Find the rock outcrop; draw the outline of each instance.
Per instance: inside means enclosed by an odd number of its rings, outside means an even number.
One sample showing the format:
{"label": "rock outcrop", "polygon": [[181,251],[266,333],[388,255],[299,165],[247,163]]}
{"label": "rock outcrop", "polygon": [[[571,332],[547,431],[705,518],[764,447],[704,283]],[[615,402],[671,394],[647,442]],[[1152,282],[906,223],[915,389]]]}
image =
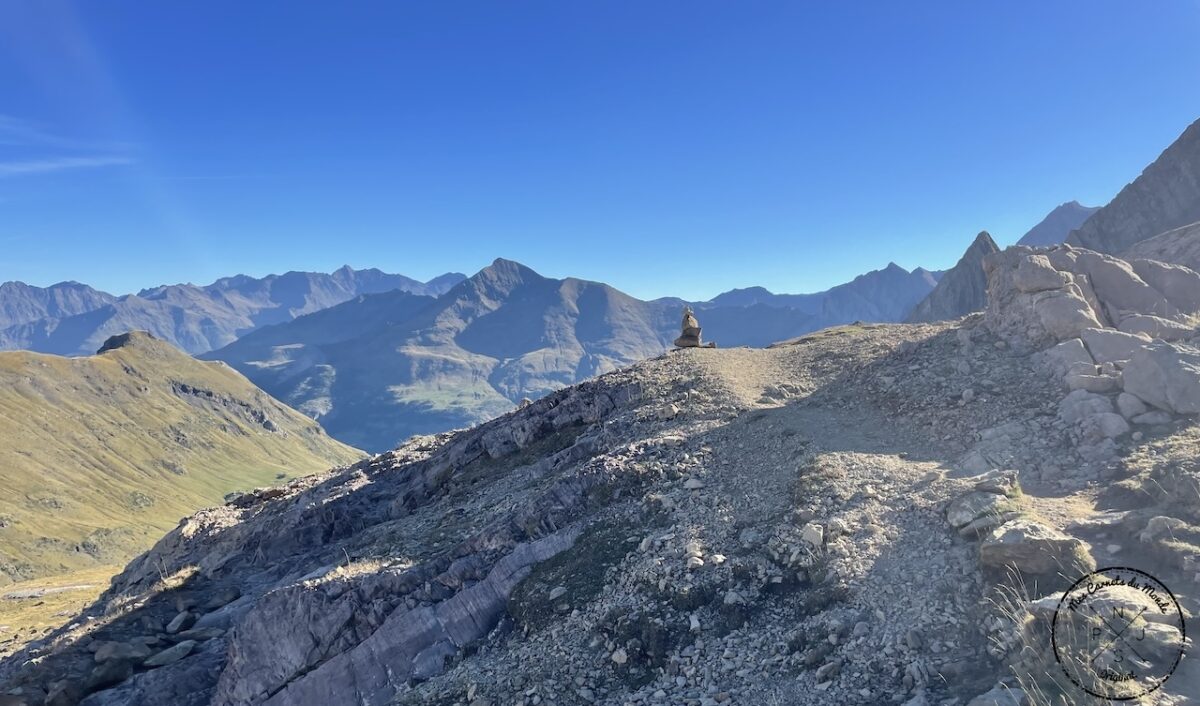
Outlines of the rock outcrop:
{"label": "rock outcrop", "polygon": [[905,321],[912,323],[932,322],[955,319],[983,309],[986,305],[987,282],[983,267],[984,257],[999,250],[989,233],[985,231],[980,233],[953,268],[944,274],[933,291],[913,309]]}
{"label": "rock outcrop", "polygon": [[[1115,329],[1124,333],[1148,335],[1154,331],[1191,333],[1200,304],[1200,275],[1186,268],[1142,260],[1128,261],[1066,245],[1044,251],[1015,246],[986,259],[984,266],[988,276],[988,306],[986,317],[989,326],[1016,347],[1043,350],[1054,344],[1081,337],[1087,329]],[[1103,335],[1105,341],[1116,340],[1111,334]]]}
{"label": "rock outcrop", "polygon": [[1104,253],[1117,254],[1125,252],[1135,244],[1171,230],[1200,221],[1200,120],[1188,127],[1176,141],[1170,146],[1131,183],[1124,187],[1110,203],[1094,214],[1068,237],[1067,243]]}
{"label": "rock outcrop", "polygon": [[1147,259],[1184,266],[1200,272],[1200,222],[1195,222],[1166,232],[1135,244],[1122,253],[1121,257],[1128,260]]}
{"label": "rock outcrop", "polygon": [[1200,274],[1181,266],[1146,260],[1127,261],[1067,245],[1043,251],[1016,246],[989,257],[985,263],[989,280],[989,305],[985,315],[985,324],[1016,351],[1036,354],[1070,392],[1058,404],[1058,417],[1086,442],[1093,459],[1115,454],[1114,440],[1131,432],[1134,426],[1156,426],[1171,421],[1172,415],[1200,413],[1200,334],[1196,327],[1200,310]]}

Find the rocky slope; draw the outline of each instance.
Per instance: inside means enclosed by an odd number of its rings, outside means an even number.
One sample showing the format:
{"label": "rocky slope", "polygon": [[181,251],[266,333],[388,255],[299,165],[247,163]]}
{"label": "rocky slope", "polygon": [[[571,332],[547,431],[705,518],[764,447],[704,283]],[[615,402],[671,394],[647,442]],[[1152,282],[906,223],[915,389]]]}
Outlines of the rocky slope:
{"label": "rocky slope", "polygon": [[112,340],[100,354],[85,358],[66,358],[22,352],[0,352],[0,484],[5,490],[0,496],[0,584],[104,564],[123,563],[184,516],[203,506],[221,502],[226,493],[271,483],[358,459],[361,454],[329,438],[312,421],[276,402],[225,365],[201,362],[144,334],[131,334]]}
{"label": "rocky slope", "polygon": [[1077,229],[1100,208],[1083,206],[1076,201],[1070,201],[1060,205],[1053,210],[1041,221],[1018,240],[1017,245],[1033,247],[1044,247],[1063,243],[1072,231]]}
{"label": "rocky slope", "polygon": [[1067,239],[1069,243],[1105,253],[1116,254],[1124,252],[1136,243],[1180,227],[1200,221],[1200,120],[1192,125],[1131,183],[1124,187],[1110,203],[1094,214]]}
{"label": "rocky slope", "polygon": [[953,268],[945,273],[932,291],[912,309],[905,320],[910,323],[915,323],[951,320],[982,309],[986,304],[986,281],[982,265],[984,258],[999,249],[988,233],[984,231],[979,234]]}
{"label": "rocky slope", "polygon": [[[258,327],[285,322],[365,294],[399,290],[429,296],[439,295],[463,279],[463,275],[447,274],[425,283],[374,269],[357,270],[345,266],[331,274],[295,272],[258,278],[243,276],[224,278],[204,287],[188,284],[163,286],[116,298],[79,285],[57,285],[45,291],[17,283],[0,284],[0,314],[14,310],[23,312],[23,316],[0,316],[0,348],[32,350],[61,355],[86,355],[96,350],[109,336],[142,329],[195,355],[227,344]],[[59,306],[31,304],[39,290],[43,299],[55,297],[66,300]]]}
{"label": "rocky slope", "polygon": [[[0,681],[15,703],[150,704],[722,704],[1068,704],[1087,698],[1054,661],[1049,629],[1062,589],[1097,565],[1138,565],[1172,588],[1192,629],[1200,590],[1200,483],[1196,469],[1200,376],[1193,328],[1200,274],[1147,262],[1126,263],[1078,249],[1014,249],[987,258],[989,310],[951,324],[852,326],[822,331],[767,349],[692,349],[670,353],[562,390],[473,429],[420,439],[357,465],[240,497],[187,519],[120,575],[102,601],[54,635],[0,664]],[[1198,667],[1185,658],[1153,696],[1154,703],[1183,704],[1200,692]],[[1186,645],[1179,627],[1134,616],[1152,660]],[[1122,330],[1154,323],[1170,341]],[[1117,593],[1104,598],[1123,611],[1139,598]]]}
{"label": "rocky slope", "polygon": [[1150,259],[1185,266],[1200,272],[1200,221],[1167,232],[1137,243],[1120,255],[1123,259]]}

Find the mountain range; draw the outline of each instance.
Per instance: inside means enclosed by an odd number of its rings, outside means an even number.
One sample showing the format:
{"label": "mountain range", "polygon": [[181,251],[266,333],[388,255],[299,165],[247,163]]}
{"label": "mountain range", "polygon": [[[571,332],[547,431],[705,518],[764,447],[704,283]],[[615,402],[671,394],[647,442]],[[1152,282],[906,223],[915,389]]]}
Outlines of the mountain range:
{"label": "mountain range", "polygon": [[[436,298],[398,292],[365,296],[279,326],[265,327],[202,357],[229,363],[269,393],[321,421],[331,435],[349,444],[377,452],[392,447],[409,436],[473,424],[511,409],[524,398],[536,398],[573,383],[664,352],[678,334],[683,300],[671,298],[642,301],[600,282],[546,278],[520,263],[500,259]],[[781,295],[759,288],[729,292],[706,302],[693,303],[707,337],[723,346],[765,345],[841,322],[898,319],[935,286],[937,275],[922,269],[911,272],[892,264],[816,295]]]}
{"label": "mountain range", "polygon": [[65,282],[41,289],[13,281],[0,286],[0,349],[25,349],[61,355],[90,355],[109,337],[132,330],[144,330],[195,355],[227,344],[262,326],[284,322],[364,294],[400,290],[426,295],[439,295],[466,277],[451,272],[424,283],[401,275],[385,273],[376,269],[355,270],[347,266],[332,273],[291,272],[259,278],[241,275],[221,279],[207,286],[184,284],[162,286],[118,297],[75,282]]}

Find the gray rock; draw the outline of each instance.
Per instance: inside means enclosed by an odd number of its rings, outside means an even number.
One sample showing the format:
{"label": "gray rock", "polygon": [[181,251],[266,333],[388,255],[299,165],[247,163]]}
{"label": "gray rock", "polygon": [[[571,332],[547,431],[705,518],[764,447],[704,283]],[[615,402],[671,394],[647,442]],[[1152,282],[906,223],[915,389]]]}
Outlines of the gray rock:
{"label": "gray rock", "polygon": [[1006,523],[992,532],[980,545],[980,561],[983,566],[1001,569],[1015,569],[1023,574],[1077,576],[1084,570],[1095,569],[1095,564],[1082,541],[1067,535],[1055,529],[1026,518],[1018,518]]}
{"label": "gray rock", "polygon": [[191,653],[198,643],[194,640],[185,640],[150,657],[143,662],[143,666],[149,668],[161,667],[176,662],[185,658]]}
{"label": "gray rock", "polygon": [[1118,396],[1116,402],[1119,413],[1126,419],[1132,419],[1148,411],[1147,406],[1139,398],[1132,394],[1127,392],[1121,392]]}
{"label": "gray rock", "polygon": [[1170,317],[1178,314],[1178,310],[1168,302],[1164,296],[1138,277],[1130,264],[1117,258],[1090,251],[1081,251],[1076,260],[1076,271],[1087,275],[1090,284],[1097,297],[1102,302],[1110,321],[1119,321],[1121,311]]}
{"label": "gray rock", "polygon": [[1067,395],[1058,405],[1058,415],[1065,423],[1074,424],[1088,417],[1098,414],[1113,412],[1113,404],[1109,398],[1083,390],[1075,390]]}
{"label": "gray rock", "polygon": [[1095,313],[1084,297],[1082,292],[1076,285],[1069,285],[1066,289],[1041,294],[1047,295],[1033,302],[1033,309],[1039,323],[1051,340],[1058,341],[1078,337],[1086,329],[1099,327],[1100,323]]}
{"label": "gray rock", "polygon": [[1160,410],[1153,410],[1136,416],[1130,420],[1135,424],[1149,426],[1169,424],[1173,419],[1170,413]]}
{"label": "gray rock", "polygon": [[1161,343],[1144,347],[1129,361],[1123,372],[1123,389],[1150,405],[1169,412],[1185,414],[1194,414],[1200,412],[1200,349],[1181,344]]}
{"label": "gray rock", "polygon": [[98,664],[114,660],[126,660],[139,661],[145,659],[153,652],[144,642],[138,641],[119,642],[113,641],[100,642],[93,656],[94,661]]}
{"label": "gray rock", "polygon": [[1181,312],[1190,313],[1200,310],[1200,274],[1186,267],[1145,259],[1135,259],[1130,261],[1130,265],[1139,277],[1162,295]]}
{"label": "gray rock", "polygon": [[176,615],[165,627],[165,632],[169,634],[174,634],[190,627],[196,622],[197,618],[193,613],[185,610]]}
{"label": "gray rock", "polygon": [[1069,390],[1083,390],[1095,393],[1103,393],[1112,392],[1120,389],[1120,379],[1115,376],[1086,374],[1084,373],[1072,372],[1063,377]]}
{"label": "gray rock", "polygon": [[1059,377],[1066,375],[1072,369],[1082,370],[1089,369],[1094,372],[1096,363],[1080,338],[1073,338],[1057,344],[1041,353],[1042,358]]}
{"label": "gray rock", "polygon": [[1015,510],[1016,505],[1005,496],[991,492],[979,491],[973,491],[951,502],[947,510],[947,520],[951,527],[958,529],[963,527],[986,515],[997,515]]}
{"label": "gray rock", "polygon": [[1081,337],[1092,357],[1097,363],[1118,362],[1128,361],[1143,347],[1152,341],[1148,337],[1125,333],[1111,329],[1089,329],[1082,332]]}
{"label": "gray rock", "polygon": [[1064,288],[1069,282],[1069,278],[1063,273],[1056,270],[1044,255],[1032,254],[1021,258],[1013,275],[1013,286],[1019,291],[1029,293]]}
{"label": "gray rock", "polygon": [[1124,317],[1118,324],[1118,329],[1123,332],[1138,335],[1144,335],[1154,339],[1169,341],[1177,341],[1186,340],[1196,335],[1196,329],[1192,326],[1152,315],[1132,314]]}
{"label": "gray rock", "polygon": [[1110,413],[1102,413],[1094,416],[1090,419],[1096,425],[1100,435],[1106,438],[1115,438],[1130,431],[1129,423],[1119,414],[1108,412]]}

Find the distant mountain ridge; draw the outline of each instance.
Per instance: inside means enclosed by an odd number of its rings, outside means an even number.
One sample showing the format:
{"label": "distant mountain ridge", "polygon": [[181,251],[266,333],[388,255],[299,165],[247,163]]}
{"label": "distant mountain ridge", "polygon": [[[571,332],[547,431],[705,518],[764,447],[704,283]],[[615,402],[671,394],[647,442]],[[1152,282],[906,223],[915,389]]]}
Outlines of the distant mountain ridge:
{"label": "distant mountain ridge", "polygon": [[401,275],[385,273],[377,269],[355,270],[347,266],[332,273],[291,272],[259,278],[242,275],[224,278],[206,286],[187,284],[167,285],[143,290],[137,294],[118,297],[75,283],[63,283],[43,289],[16,282],[0,285],[0,349],[26,349],[61,355],[89,355],[108,337],[132,330],[144,330],[195,355],[220,347],[264,325],[282,323],[365,294],[399,290],[437,296],[464,279],[465,275],[449,273],[424,283]]}
{"label": "distant mountain ridge", "polygon": [[853,280],[821,292],[806,294],[775,294],[762,287],[754,287],[730,290],[702,303],[702,307],[763,305],[775,308],[796,309],[810,315],[842,323],[855,320],[884,321],[897,321],[934,288],[943,273],[930,271],[919,267],[910,272],[894,263],[889,263],[885,268],[860,275]]}
{"label": "distant mountain ridge", "polygon": [[[680,310],[687,302],[673,297],[644,302],[605,284],[570,278],[552,280],[515,261],[499,259],[437,298],[399,292],[364,296],[281,325],[263,328],[203,357],[227,362],[271,394],[318,419],[334,437],[368,450],[388,449],[413,434],[434,432],[469,425],[509,410],[524,397],[536,398],[559,388],[666,351],[679,331]],[[693,302],[706,338],[723,346],[764,345],[828,326],[858,320],[896,320],[935,287],[937,275],[919,268],[912,273],[892,264],[825,292],[806,295],[777,295],[761,288],[729,291],[708,302]]]}
{"label": "distant mountain ridge", "polygon": [[1073,200],[1060,205],[1053,210],[1040,222],[1018,240],[1017,244],[1032,247],[1044,247],[1059,244],[1065,242],[1070,233],[1084,224],[1101,207],[1086,207]]}
{"label": "distant mountain ridge", "polygon": [[36,287],[20,282],[0,282],[0,330],[13,326],[48,318],[64,318],[94,310],[116,301],[117,297],[77,282],[63,282],[44,288]]}

